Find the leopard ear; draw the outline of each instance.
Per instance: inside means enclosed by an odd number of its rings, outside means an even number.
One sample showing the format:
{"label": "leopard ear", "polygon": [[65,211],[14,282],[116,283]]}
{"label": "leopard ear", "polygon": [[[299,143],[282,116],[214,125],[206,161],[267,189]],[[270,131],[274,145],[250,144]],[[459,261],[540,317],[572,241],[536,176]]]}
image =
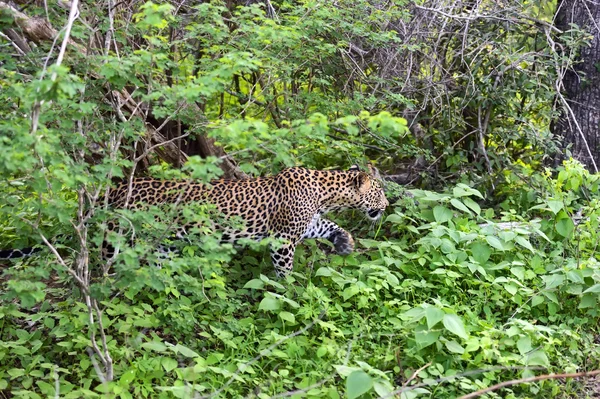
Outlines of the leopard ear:
{"label": "leopard ear", "polygon": [[356,164],[354,164],[347,170],[352,171],[360,171],[360,167]]}
{"label": "leopard ear", "polygon": [[359,172],[354,178],[353,176],[354,184],[357,190],[361,195],[367,193],[371,188],[371,179],[367,173],[363,172]]}
{"label": "leopard ear", "polygon": [[369,173],[373,178],[378,180],[382,180],[381,177],[379,170],[376,168],[370,163],[368,163],[368,167]]}

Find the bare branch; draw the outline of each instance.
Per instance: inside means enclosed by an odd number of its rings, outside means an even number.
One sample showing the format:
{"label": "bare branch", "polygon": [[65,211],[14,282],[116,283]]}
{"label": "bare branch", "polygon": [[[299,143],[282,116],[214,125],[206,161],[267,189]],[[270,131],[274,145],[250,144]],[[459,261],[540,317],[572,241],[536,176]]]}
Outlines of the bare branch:
{"label": "bare branch", "polygon": [[488,392],[492,392],[505,387],[521,384],[539,381],[549,379],[575,378],[580,377],[590,377],[600,375],[600,370],[595,370],[588,372],[571,373],[557,374],[550,374],[514,380],[506,381],[492,386],[463,396],[458,399],[470,399],[478,397]]}

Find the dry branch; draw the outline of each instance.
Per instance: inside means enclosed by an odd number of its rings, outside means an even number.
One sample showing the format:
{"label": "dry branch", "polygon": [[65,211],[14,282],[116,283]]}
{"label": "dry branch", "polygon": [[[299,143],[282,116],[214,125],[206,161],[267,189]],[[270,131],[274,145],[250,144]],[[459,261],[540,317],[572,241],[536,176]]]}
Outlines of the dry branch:
{"label": "dry branch", "polygon": [[481,390],[465,395],[458,399],[470,399],[478,397],[488,392],[495,391],[502,388],[514,385],[539,381],[549,379],[573,378],[582,377],[590,377],[600,375],[600,370],[595,370],[588,372],[571,373],[557,374],[551,374],[514,380],[506,381]]}

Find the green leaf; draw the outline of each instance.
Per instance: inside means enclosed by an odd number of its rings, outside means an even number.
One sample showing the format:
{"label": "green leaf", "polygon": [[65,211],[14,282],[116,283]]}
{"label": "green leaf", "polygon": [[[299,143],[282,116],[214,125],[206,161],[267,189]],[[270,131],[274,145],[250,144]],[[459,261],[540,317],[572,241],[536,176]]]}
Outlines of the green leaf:
{"label": "green leaf", "polygon": [[264,282],[260,279],[252,279],[245,284],[243,288],[258,289],[263,289],[264,285]]}
{"label": "green leaf", "polygon": [[196,358],[200,356],[194,351],[182,345],[178,344],[174,347],[175,352],[180,354],[186,357],[191,358]]}
{"label": "green leaf", "polygon": [[464,324],[462,320],[458,315],[452,314],[445,314],[443,318],[443,325],[447,330],[464,339],[468,339],[468,335],[465,329]]}
{"label": "green leaf", "polygon": [[259,310],[277,311],[281,308],[281,304],[279,300],[275,298],[268,296],[263,299],[259,305]]}
{"label": "green leaf", "polygon": [[548,206],[555,215],[562,210],[564,205],[562,201],[554,200],[550,200],[546,202]]}
{"label": "green leaf", "polygon": [[455,198],[454,198],[450,200],[450,202],[451,204],[458,209],[470,215],[472,215],[471,211],[459,200]]}
{"label": "green leaf", "polygon": [[481,209],[479,205],[480,204],[478,204],[470,198],[463,198],[463,201],[465,205],[471,209],[478,215],[481,213]]}
{"label": "green leaf", "polygon": [[445,314],[444,311],[436,307],[432,306],[425,308],[425,312],[427,321],[427,327],[430,329],[434,326],[440,321],[442,320]]}
{"label": "green leaf", "polygon": [[554,292],[550,291],[542,291],[543,295],[545,296],[551,301],[557,304],[559,304],[558,298],[556,294]]}
{"label": "green leaf", "polygon": [[282,320],[287,321],[291,323],[295,323],[295,317],[292,313],[285,311],[283,311],[279,313],[279,316]]}
{"label": "green leaf", "polygon": [[174,359],[165,357],[161,359],[161,364],[163,368],[164,368],[166,372],[169,372],[176,368],[178,366],[178,362]]}
{"label": "green leaf", "polygon": [[584,294],[591,293],[600,293],[600,284],[596,284],[592,286],[584,291],[583,292]]}
{"label": "green leaf", "polygon": [[504,246],[501,240],[498,238],[494,236],[486,236],[486,241],[493,247],[499,250],[504,251]]}
{"label": "green leaf", "polygon": [[144,348],[152,350],[159,352],[164,352],[167,348],[168,347],[161,342],[157,341],[149,341],[151,342],[146,342],[141,345]]}
{"label": "green leaf", "polygon": [[542,278],[546,284],[545,288],[549,290],[550,289],[560,286],[564,283],[565,277],[564,275],[558,274],[553,274],[549,276],[543,276]]}
{"label": "green leaf", "polygon": [[465,351],[465,349],[459,344],[455,341],[453,340],[449,341],[446,341],[445,344],[446,348],[451,352],[454,353],[463,354]]}
{"label": "green leaf", "polygon": [[598,299],[598,295],[586,294],[582,296],[580,303],[578,306],[579,309],[583,309],[592,307],[596,306]]}
{"label": "green leaf", "polygon": [[373,385],[373,381],[371,377],[365,372],[361,370],[358,370],[353,372],[347,377],[346,382],[346,392],[348,399],[355,399],[368,392],[372,389]]}
{"label": "green leaf", "polygon": [[391,387],[389,382],[383,379],[381,379],[374,382],[374,389],[377,394],[380,397],[391,397],[392,387]]}
{"label": "green leaf", "polygon": [[[56,397],[55,392],[55,386],[46,382],[42,381],[36,381],[36,385],[39,387],[41,392],[49,397],[53,397],[52,396]],[[4,389],[2,388],[0,388],[0,389]]]}
{"label": "green leaf", "polygon": [[11,376],[11,380],[12,379],[25,375],[25,370],[20,368],[11,368],[13,369],[10,369],[6,372]]}
{"label": "green leaf", "polygon": [[122,374],[119,380],[119,385],[123,386],[124,387],[128,387],[135,378],[136,376],[136,370],[134,369],[129,369]]}
{"label": "green leaf", "polygon": [[556,221],[556,223],[555,227],[557,232],[562,236],[566,238],[570,237],[570,236],[574,229],[574,224],[571,218],[567,217],[566,218],[562,218]]}
{"label": "green leaf", "polygon": [[543,303],[544,301],[544,297],[540,295],[537,295],[532,298],[532,305],[533,307],[538,306],[538,305]]}
{"label": "green leaf", "polygon": [[440,331],[433,331],[429,330],[424,326],[419,326],[415,331],[415,340],[418,348],[421,349],[433,344],[438,341],[440,335]]}
{"label": "green leaf", "polygon": [[490,247],[486,244],[481,242],[475,242],[470,248],[473,255],[474,260],[481,265],[485,265],[488,260],[490,256],[492,251]]}
{"label": "green leaf", "polygon": [[315,276],[324,276],[328,277],[332,275],[332,270],[328,267],[327,267],[323,266],[325,267],[321,267],[316,271]]}
{"label": "green leaf", "polygon": [[532,345],[531,338],[528,336],[524,336],[526,337],[521,337],[517,342],[517,347],[521,355],[524,355],[532,350]]}
{"label": "green leaf", "polygon": [[572,270],[566,273],[566,275],[567,279],[575,283],[584,283],[583,273],[579,270]]}
{"label": "green leaf", "polygon": [[321,358],[326,355],[328,351],[326,346],[320,346],[316,353],[317,357]]}
{"label": "green leaf", "polygon": [[462,183],[458,183],[456,187],[453,190],[453,194],[455,197],[459,197],[468,196],[474,195],[482,199],[483,199],[483,197],[481,193],[477,190],[470,187]]}
{"label": "green leaf", "polygon": [[532,245],[527,238],[524,237],[519,235],[515,237],[515,241],[520,245],[527,249],[533,253],[535,252],[535,251]]}
{"label": "green leaf", "polygon": [[525,360],[527,365],[532,366],[541,366],[548,367],[549,365],[549,360],[547,356],[544,351],[540,350],[538,350],[528,355]]}
{"label": "green leaf", "polygon": [[504,284],[504,288],[512,295],[514,296],[518,291],[518,288],[515,284],[511,283],[506,283],[508,284]]}
{"label": "green leaf", "polygon": [[448,221],[452,219],[453,214],[451,210],[443,206],[436,206],[433,210],[434,217],[436,222],[441,223],[447,222]]}
{"label": "green leaf", "polygon": [[510,269],[511,273],[517,277],[520,281],[523,281],[525,277],[525,269],[522,267],[514,267]]}
{"label": "green leaf", "polygon": [[405,223],[404,219],[401,215],[395,214],[391,214],[386,217],[385,222],[390,222],[394,224],[401,224]]}

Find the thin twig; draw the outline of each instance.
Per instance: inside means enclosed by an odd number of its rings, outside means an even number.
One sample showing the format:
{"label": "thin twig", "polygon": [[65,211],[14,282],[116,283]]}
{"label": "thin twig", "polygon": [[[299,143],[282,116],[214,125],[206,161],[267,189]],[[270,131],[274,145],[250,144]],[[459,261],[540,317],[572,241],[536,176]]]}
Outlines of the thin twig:
{"label": "thin twig", "polygon": [[556,374],[550,374],[533,377],[525,378],[514,380],[506,381],[492,386],[463,396],[458,399],[470,399],[478,397],[488,392],[492,392],[505,387],[526,383],[549,379],[573,378],[582,377],[591,377],[596,375],[600,375],[600,369],[587,372],[572,373]]}
{"label": "thin twig", "polygon": [[432,364],[433,363],[429,362],[428,363],[418,369],[414,371],[410,378],[402,385],[403,388],[407,386],[408,386],[409,383],[416,378],[419,373]]}

